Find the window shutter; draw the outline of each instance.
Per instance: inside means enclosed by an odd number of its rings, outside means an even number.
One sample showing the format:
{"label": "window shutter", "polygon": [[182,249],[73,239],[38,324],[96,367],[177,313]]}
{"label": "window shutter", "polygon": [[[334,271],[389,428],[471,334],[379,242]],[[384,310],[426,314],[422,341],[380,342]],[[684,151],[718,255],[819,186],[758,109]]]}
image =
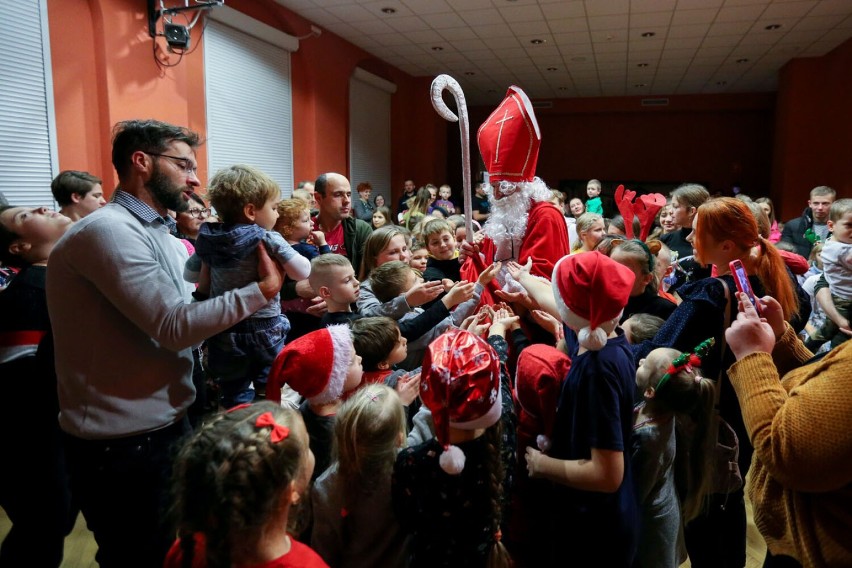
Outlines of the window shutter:
{"label": "window shutter", "polygon": [[[248,32],[238,30],[219,21],[210,21],[205,32],[205,79],[206,89],[208,166],[210,178],[221,168],[236,164],[247,164],[258,168],[271,177],[281,186],[283,196],[289,196],[293,190],[290,58],[289,51]],[[254,23],[269,33],[290,37],[258,22]],[[239,22],[251,19],[241,15]],[[224,8],[217,8],[212,14],[220,12]]]}
{"label": "window shutter", "polygon": [[371,183],[373,190],[372,195],[383,194],[387,203],[391,205],[391,96],[397,88],[394,84],[357,67],[350,80],[349,110],[350,134],[349,148],[350,156],[350,180],[354,194],[358,183],[367,181]]}
{"label": "window shutter", "polygon": [[6,55],[0,59],[0,191],[12,206],[55,206],[49,186],[58,169],[54,113],[52,76],[46,2],[42,0],[0,1],[0,22],[4,22],[14,29],[14,41]]}

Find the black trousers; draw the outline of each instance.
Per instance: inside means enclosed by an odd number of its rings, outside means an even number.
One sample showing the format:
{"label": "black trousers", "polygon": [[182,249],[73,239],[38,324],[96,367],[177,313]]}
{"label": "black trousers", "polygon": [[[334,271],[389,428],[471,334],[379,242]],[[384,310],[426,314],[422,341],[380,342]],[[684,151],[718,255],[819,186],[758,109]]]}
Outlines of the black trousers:
{"label": "black trousers", "polygon": [[694,568],[741,568],[745,566],[746,558],[746,516],[743,489],[728,495],[713,494],[703,513],[685,526],[685,541],[691,564]]}
{"label": "black trousers", "polygon": [[174,537],[166,515],[174,453],[178,444],[190,431],[189,421],[185,418],[170,426],[147,434],[108,440],[86,440],[65,434],[65,446],[71,478],[72,490],[98,545],[96,560],[102,568],[123,567],[161,567]]}

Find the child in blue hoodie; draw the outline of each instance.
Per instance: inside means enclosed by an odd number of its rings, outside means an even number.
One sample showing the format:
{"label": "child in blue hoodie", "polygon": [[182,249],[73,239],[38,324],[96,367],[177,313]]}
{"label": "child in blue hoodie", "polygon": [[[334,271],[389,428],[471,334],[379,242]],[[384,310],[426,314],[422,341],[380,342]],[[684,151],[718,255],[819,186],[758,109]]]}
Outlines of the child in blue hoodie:
{"label": "child in blue hoodie", "polygon": [[[186,263],[184,279],[199,283],[197,296],[218,296],[257,280],[258,246],[262,243],[271,257],[279,262],[288,277],[294,280],[303,280],[310,274],[310,262],[291,247],[279,234],[272,231],[278,217],[277,206],[280,199],[280,189],[277,183],[261,171],[246,165],[236,165],[221,170],[211,179],[208,196],[222,223],[203,223],[196,242],[196,252]],[[253,401],[258,393],[261,398],[265,392],[267,375],[272,362],[284,344],[291,325],[281,311],[280,301],[277,294],[267,305],[242,322],[208,340],[208,371],[220,381],[222,405],[226,408]]]}

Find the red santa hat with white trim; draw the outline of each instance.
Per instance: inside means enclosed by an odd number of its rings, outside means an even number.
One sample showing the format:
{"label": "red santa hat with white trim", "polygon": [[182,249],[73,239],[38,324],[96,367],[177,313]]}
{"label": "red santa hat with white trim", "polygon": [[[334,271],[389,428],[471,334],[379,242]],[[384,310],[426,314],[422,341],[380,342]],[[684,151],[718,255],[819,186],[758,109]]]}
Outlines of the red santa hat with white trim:
{"label": "red santa hat with white trim", "polygon": [[440,467],[447,473],[458,474],[464,469],[465,454],[457,447],[450,444],[450,429],[473,430],[490,427],[500,419],[502,411],[499,358],[494,350],[487,342],[465,330],[451,328],[432,342],[427,349],[424,359],[421,376],[421,398],[432,413],[436,437],[445,449],[439,459]]}
{"label": "red santa hat with white trim", "polygon": [[302,396],[314,404],[325,404],[341,398],[347,373],[355,353],[351,330],[347,324],[329,326],[307,334],[286,345],[277,356],[271,368],[267,383],[267,399],[276,402],[281,401],[281,389],[285,383]]}
{"label": "red santa hat with white trim", "polygon": [[552,346],[543,344],[533,344],[524,349],[518,357],[517,362],[514,397],[517,403],[516,408],[519,418],[519,431],[525,426],[532,427],[532,433],[536,433],[536,443],[540,450],[545,452],[550,449],[552,435],[561,388],[571,366],[571,361],[568,355]]}
{"label": "red santa hat with white trim", "polygon": [[564,323],[577,332],[580,345],[590,350],[600,350],[606,344],[608,332],[601,328],[620,317],[626,305],[635,280],[635,274],[627,267],[615,261],[598,251],[592,251],[565,256],[555,264],[551,283],[558,310]]}

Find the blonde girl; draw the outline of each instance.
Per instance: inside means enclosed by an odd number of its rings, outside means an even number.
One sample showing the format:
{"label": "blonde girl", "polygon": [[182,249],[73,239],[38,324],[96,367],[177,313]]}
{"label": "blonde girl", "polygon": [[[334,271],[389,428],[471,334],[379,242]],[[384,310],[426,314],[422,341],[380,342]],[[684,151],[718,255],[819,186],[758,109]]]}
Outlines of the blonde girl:
{"label": "blonde girl", "polygon": [[[714,382],[700,375],[695,366],[700,365],[700,354],[684,354],[671,348],[659,348],[640,361],[636,376],[636,385],[643,394],[643,401],[634,408],[634,423],[631,444],[631,462],[642,519],[637,560],[639,565],[676,568],[687,559],[683,537],[683,523],[697,517],[710,490],[711,459],[715,438],[713,427]],[[713,340],[707,340],[696,350],[709,349]]]}
{"label": "blonde girl", "polygon": [[444,290],[441,282],[426,282],[417,284],[405,294],[384,303],[378,300],[372,290],[370,275],[373,269],[389,261],[397,260],[408,263],[411,257],[409,249],[409,231],[401,226],[389,225],[373,231],[365,242],[359,278],[361,282],[360,294],[357,303],[358,312],[363,316],[387,316],[398,320],[412,308],[433,300]]}
{"label": "blonde girl", "polygon": [[164,564],[165,568],[179,568],[185,566],[219,568],[260,564],[276,559],[282,565],[317,567],[327,566],[313,550],[295,540],[288,530],[291,510],[304,497],[314,466],[314,458],[309,446],[307,432],[300,413],[268,401],[240,405],[220,415],[206,425],[182,447],[175,463],[173,477],[173,513],[179,538],[173,545]]}
{"label": "blonde girl", "polygon": [[354,393],[339,410],[334,427],[336,461],[316,480],[311,497],[314,523],[311,536],[311,546],[333,567],[366,566],[401,567],[407,564],[407,536],[400,528],[394,516],[391,499],[391,476],[395,459],[405,440],[406,419],[402,403],[394,390],[382,384],[368,384]]}
{"label": "blonde girl", "polygon": [[578,240],[574,248],[570,253],[586,252],[594,250],[597,245],[602,239],[605,232],[605,227],[603,217],[596,213],[584,213],[576,220],[576,227],[578,235]]}
{"label": "blonde girl", "polygon": [[435,199],[430,190],[426,187],[421,187],[412,199],[408,200],[409,208],[403,216],[401,224],[411,231],[415,226],[424,216],[428,214],[431,203]]}

